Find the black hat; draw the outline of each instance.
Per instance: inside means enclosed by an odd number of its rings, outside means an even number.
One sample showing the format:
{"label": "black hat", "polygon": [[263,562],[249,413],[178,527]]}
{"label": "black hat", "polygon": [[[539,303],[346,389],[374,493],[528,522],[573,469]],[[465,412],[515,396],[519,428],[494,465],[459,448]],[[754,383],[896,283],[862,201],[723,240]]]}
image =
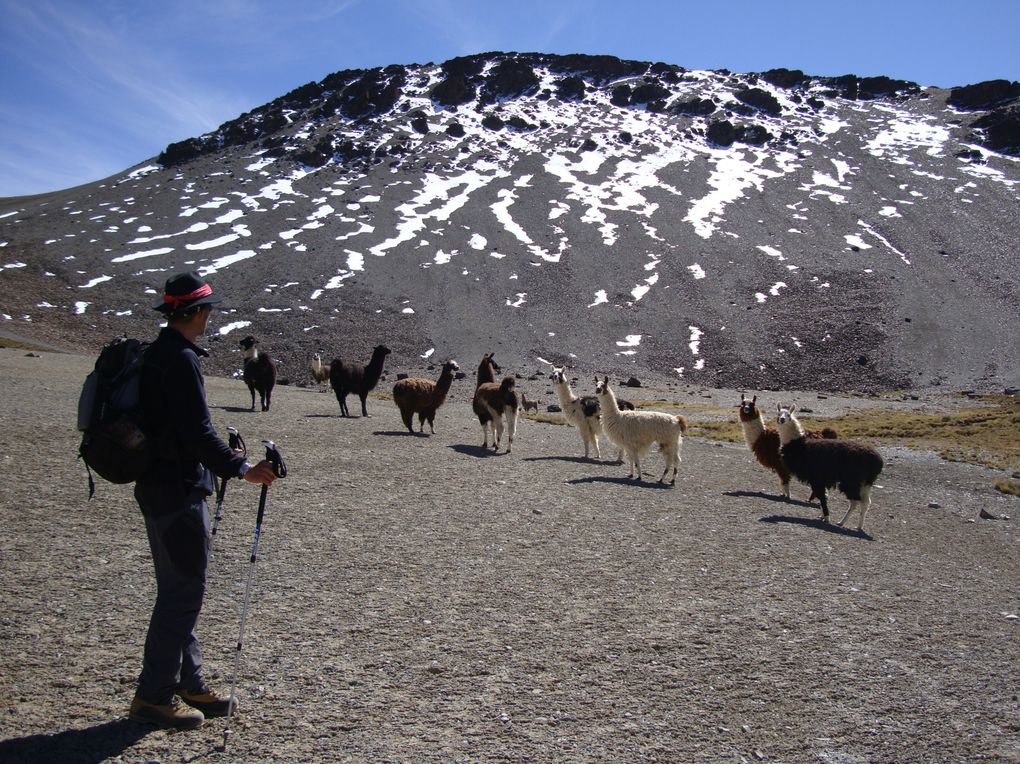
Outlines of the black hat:
{"label": "black hat", "polygon": [[152,308],[169,315],[180,310],[208,304],[220,303],[223,299],[213,293],[211,286],[201,279],[196,271],[173,275],[166,281],[163,296]]}

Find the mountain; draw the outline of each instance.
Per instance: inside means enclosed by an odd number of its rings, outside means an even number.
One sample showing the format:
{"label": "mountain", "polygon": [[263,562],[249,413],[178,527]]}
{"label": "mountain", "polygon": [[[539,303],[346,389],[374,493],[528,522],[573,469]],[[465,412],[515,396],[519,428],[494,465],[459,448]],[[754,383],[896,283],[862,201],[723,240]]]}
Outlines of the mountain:
{"label": "mountain", "polygon": [[197,268],[228,298],[208,334],[212,372],[238,368],[237,340],[253,333],[294,383],[307,379],[311,354],[367,360],[374,344],[391,347],[390,369],[422,367],[452,355],[469,369],[484,352],[495,351],[504,369],[529,373],[549,362],[571,366],[578,375],[604,373],[744,389],[878,390],[940,386],[995,388],[1020,382],[1020,268],[1020,83],[1001,80],[944,90],[881,77],[815,77],[788,70],[741,74],[595,56],[491,53],[431,64],[338,72],[297,89],[208,133],[167,147],[160,156],[100,182],[41,196],[0,200],[0,330],[90,352],[116,334],[152,335],[157,322],[150,308],[169,273]]}

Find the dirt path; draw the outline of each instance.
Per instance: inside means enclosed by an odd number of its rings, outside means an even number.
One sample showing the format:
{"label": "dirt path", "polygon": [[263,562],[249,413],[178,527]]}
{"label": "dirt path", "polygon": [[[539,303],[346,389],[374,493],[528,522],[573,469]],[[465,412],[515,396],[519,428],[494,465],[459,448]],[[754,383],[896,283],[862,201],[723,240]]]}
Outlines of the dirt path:
{"label": "dirt path", "polygon": [[[468,402],[470,380],[457,381],[432,438],[405,435],[391,401],[369,399],[369,419],[341,420],[331,393],[277,387],[270,414],[247,412],[247,392],[237,380],[207,380],[216,425],[238,427],[254,452],[261,437],[273,437],[287,459],[291,475],[271,490],[238,689],[242,704],[227,753],[216,752],[225,725],[216,719],[190,734],[157,731],[126,721],[154,587],[144,533],[129,487],[102,485],[91,504],[76,453],[73,410],[89,358],[0,349],[0,397],[4,479],[0,518],[0,761],[124,762],[773,761],[791,762],[1020,761],[1020,503],[993,491],[989,472],[905,450],[882,449],[887,463],[864,536],[820,525],[804,486],[794,486],[795,502],[777,501],[774,483],[741,446],[687,437],[676,489],[628,482],[624,465],[584,461],[581,440],[572,428],[523,421],[511,455],[483,453]],[[231,482],[210,573],[210,590],[199,626],[207,663],[228,687],[259,492]],[[981,508],[1014,518],[1008,521],[979,520]],[[662,462],[655,453],[648,469],[658,475]]]}

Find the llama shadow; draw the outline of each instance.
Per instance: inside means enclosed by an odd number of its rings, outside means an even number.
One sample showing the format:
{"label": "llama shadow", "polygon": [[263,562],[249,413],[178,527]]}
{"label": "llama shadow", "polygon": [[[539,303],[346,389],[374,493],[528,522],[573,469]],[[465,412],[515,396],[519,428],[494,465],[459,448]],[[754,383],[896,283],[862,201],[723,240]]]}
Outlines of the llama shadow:
{"label": "llama shadow", "polygon": [[596,459],[577,456],[538,456],[536,457],[527,457],[522,461],[559,461],[582,464],[599,464],[604,463]]}
{"label": "llama shadow", "polygon": [[637,481],[629,477],[587,476],[588,477],[579,478],[566,481],[568,484],[605,483],[629,486],[633,486],[660,490],[666,490],[675,489],[675,485],[654,481],[645,480]]}
{"label": "llama shadow", "polygon": [[389,431],[374,431],[372,435],[381,436],[399,437],[406,436],[411,436],[419,438],[427,438],[432,437],[431,433],[423,433],[418,431],[412,432],[405,430],[399,430],[395,431],[391,430]]}
{"label": "llama shadow", "polygon": [[777,494],[769,494],[758,491],[729,491],[722,494],[730,497],[746,497],[763,499],[779,503],[810,508],[818,508],[818,505],[810,502],[790,498],[789,499]]}
{"label": "llama shadow", "polygon": [[786,523],[814,528],[839,535],[851,537],[857,537],[871,541],[875,539],[865,531],[841,527],[832,523],[825,523],[819,518],[807,518],[777,515],[771,515],[759,518],[759,522],[774,524],[779,523]]}
{"label": "llama shadow", "polygon": [[226,406],[221,405],[217,406],[212,406],[209,408],[215,408],[230,413],[257,413],[247,406],[243,407],[239,406]]}
{"label": "llama shadow", "polygon": [[157,728],[127,719],[119,719],[83,729],[74,729],[51,734],[40,734],[0,741],[0,761],[62,762],[68,764],[95,764],[115,758]]}
{"label": "llama shadow", "polygon": [[494,456],[502,456],[506,454],[506,450],[496,451],[489,447],[477,446],[462,444],[451,445],[450,448],[461,454],[478,458],[486,458]]}

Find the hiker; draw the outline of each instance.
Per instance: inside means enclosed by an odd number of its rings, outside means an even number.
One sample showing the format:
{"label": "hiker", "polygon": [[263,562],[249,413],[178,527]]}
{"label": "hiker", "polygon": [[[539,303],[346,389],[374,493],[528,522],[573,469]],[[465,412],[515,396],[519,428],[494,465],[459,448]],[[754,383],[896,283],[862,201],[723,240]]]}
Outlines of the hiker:
{"label": "hiker", "polygon": [[199,359],[209,354],[193,343],[205,332],[213,305],[222,301],[195,272],[174,275],[166,281],[164,295],[153,308],[167,317],[167,323],[145,354],[140,384],[144,431],[157,443],[157,457],[135,485],[135,495],[143,515],[155,569],[157,592],[145,642],[143,664],[129,718],[171,728],[190,729],[200,726],[206,716],[228,716],[231,697],[211,689],[204,680],[199,643],[194,631],[204,596],[210,541],[210,522],[205,498],[213,494],[213,472],[222,480],[239,477],[248,482],[269,486],[276,477],[271,462],[264,460],[252,466],[217,435],[211,423]]}

